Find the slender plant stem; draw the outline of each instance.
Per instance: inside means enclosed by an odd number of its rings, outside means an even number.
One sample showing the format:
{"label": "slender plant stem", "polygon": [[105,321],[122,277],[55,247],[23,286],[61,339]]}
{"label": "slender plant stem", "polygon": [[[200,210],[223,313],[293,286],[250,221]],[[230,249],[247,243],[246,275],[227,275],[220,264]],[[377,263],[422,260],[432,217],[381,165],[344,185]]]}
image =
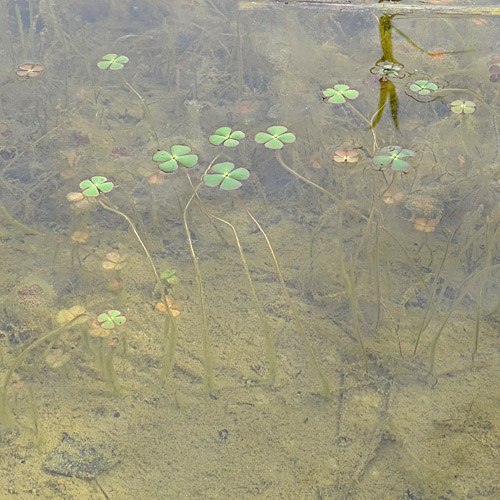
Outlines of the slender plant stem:
{"label": "slender plant stem", "polygon": [[[344,211],[346,192],[347,190],[345,174],[342,181],[342,201],[339,208],[338,225],[337,233],[339,249],[339,268],[349,300],[351,309],[353,330],[358,340],[362,351],[365,367],[368,371],[368,361],[360,327],[359,316],[359,303],[357,299],[355,288],[355,282],[354,269],[355,261],[353,257],[351,260],[351,269],[350,273],[346,270],[344,254]],[[373,209],[367,224],[369,225],[371,221],[371,216],[374,212]]]}
{"label": "slender plant stem", "polygon": [[[275,152],[277,160],[283,168],[304,182],[310,185],[321,192],[340,205],[342,201],[339,197],[328,191],[319,185],[297,173],[284,162],[281,152],[281,150],[276,150]],[[345,209],[349,211],[355,215],[365,220],[369,219],[366,216],[356,209],[346,204]]]}
{"label": "slender plant stem", "polygon": [[194,192],[200,203],[200,207],[208,216],[229,226],[233,233],[238,250],[241,264],[244,270],[247,281],[248,290],[256,308],[264,335],[266,345],[266,349],[269,366],[269,375],[266,381],[272,385],[275,383],[277,374],[277,361],[273,335],[265,316],[265,312],[260,301],[257,296],[253,283],[248,265],[235,227],[228,221],[215,215],[208,210],[197,193],[199,186],[196,189],[188,177]]}
{"label": "slender plant stem", "polygon": [[[213,357],[208,327],[204,292],[201,272],[198,259],[194,249],[193,243],[187,220],[187,214],[189,207],[196,195],[196,190],[201,186],[201,182],[189,199],[182,212],[184,226],[192,259],[195,272],[198,295],[200,307],[202,323],[201,336],[202,334],[202,345],[204,360],[204,380],[205,390],[210,394],[214,394],[217,390],[214,378],[213,361]],[[214,161],[207,167],[210,168]],[[186,170],[186,174],[189,178],[189,175]]]}
{"label": "slender plant stem", "polygon": [[160,294],[161,300],[165,307],[167,314],[164,325],[164,337],[166,341],[165,358],[165,364],[162,371],[161,380],[162,386],[166,383],[172,372],[175,362],[175,349],[177,338],[177,329],[175,320],[166,298],[160,277],[156,267],[148,250],[131,219],[125,214],[108,202],[99,197],[98,201],[103,208],[116,214],[125,219],[141,246],[146,256],[155,277],[156,287]]}
{"label": "slender plant stem", "polygon": [[477,272],[468,280],[458,298],[454,301],[436,333],[431,343],[430,352],[430,366],[429,370],[432,374],[434,372],[435,356],[437,344],[444,329],[449,319],[456,308],[464,298],[468,292],[470,287],[476,280],[484,275],[500,269],[500,264],[490,266],[486,267]]}
{"label": "slender plant stem", "polygon": [[84,317],[90,317],[87,313],[83,313],[76,316],[71,320],[52,331],[44,335],[33,342],[20,353],[14,360],[5,376],[3,385],[0,392],[0,410],[4,415],[7,424],[13,424],[13,416],[7,406],[7,389],[10,381],[16,369],[23,361],[30,352],[37,347],[48,341],[58,337],[61,333],[76,323]]}
{"label": "slender plant stem", "polygon": [[427,300],[427,305],[423,320],[417,336],[414,348],[413,355],[415,355],[417,351],[421,337],[429,324],[436,310],[437,306],[436,295],[438,286],[443,284],[440,279],[442,270],[447,257],[451,241],[456,232],[449,235],[446,246],[445,251],[438,270],[434,278],[431,290]]}
{"label": "slender plant stem", "polygon": [[158,135],[154,126],[154,122],[149,108],[143,97],[141,95],[123,76],[120,71],[119,73],[122,81],[127,88],[133,93],[137,96],[140,101],[150,125],[157,147],[159,147],[159,139]]}
{"label": "slender plant stem", "polygon": [[13,226],[23,230],[28,234],[31,234],[41,236],[45,236],[44,234],[38,231],[27,226],[13,218],[0,200],[0,214],[2,214],[8,222],[10,222]]}
{"label": "slender plant stem", "polygon": [[312,345],[306,333],[298,311],[293,302],[288,291],[275,254],[269,239],[267,235],[259,223],[251,213],[241,199],[238,199],[244,210],[256,225],[263,236],[270,252],[284,296],[305,345],[314,370],[320,382],[320,393],[322,397],[329,398],[331,392],[328,380],[324,374],[322,369],[316,356]]}

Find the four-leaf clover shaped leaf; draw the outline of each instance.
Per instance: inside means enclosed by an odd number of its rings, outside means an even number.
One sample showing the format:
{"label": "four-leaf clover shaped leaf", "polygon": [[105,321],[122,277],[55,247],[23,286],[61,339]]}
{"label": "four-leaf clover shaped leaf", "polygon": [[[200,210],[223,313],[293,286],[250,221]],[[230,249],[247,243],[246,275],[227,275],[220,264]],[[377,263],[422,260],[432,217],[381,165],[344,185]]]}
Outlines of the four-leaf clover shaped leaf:
{"label": "four-leaf clover shaped leaf", "polygon": [[474,102],[470,101],[459,100],[455,100],[450,104],[452,112],[458,114],[464,113],[465,114],[469,114],[473,113],[476,109],[476,105]]}
{"label": "four-leaf clover shaped leaf", "polygon": [[339,84],[334,86],[333,88],[328,88],[322,92],[325,98],[329,98],[326,100],[331,103],[342,103],[346,102],[346,98],[349,99],[356,99],[359,95],[359,91],[352,89],[347,85],[343,84]]}
{"label": "four-leaf clover shaped leaf", "polygon": [[405,160],[403,158],[415,157],[415,153],[408,149],[403,149],[399,146],[387,146],[380,149],[377,154],[373,158],[373,162],[377,170],[384,170],[390,166],[392,170],[406,173],[411,169],[410,164]]}
{"label": "four-leaf clover shaped leaf", "polygon": [[97,317],[97,321],[100,327],[106,330],[110,330],[118,326],[123,325],[126,321],[126,317],[118,310],[109,310],[109,311],[102,313]]}
{"label": "four-leaf clover shaped leaf", "polygon": [[188,154],[192,151],[188,146],[180,145],[173,145],[170,152],[163,150],[159,151],[153,155],[153,160],[159,163],[158,168],[166,173],[171,173],[177,171],[179,162],[183,166],[189,168],[195,165],[198,160],[198,156],[194,154]]}
{"label": "four-leaf clover shaped leaf", "polygon": [[384,78],[403,78],[405,75],[403,71],[403,67],[402,65],[386,61],[378,62],[377,65],[371,68],[370,71],[373,74],[380,74]]}
{"label": "four-leaf clover shaped leaf", "polygon": [[207,174],[203,178],[203,180],[206,185],[210,187],[220,186],[221,189],[226,190],[231,190],[239,188],[242,184],[240,181],[248,178],[250,174],[248,170],[244,168],[240,168],[234,169],[234,164],[230,162],[225,162],[223,163],[217,164],[212,167],[212,171],[216,173]]}
{"label": "four-leaf clover shaped leaf", "polygon": [[97,197],[101,193],[107,193],[113,189],[113,183],[107,180],[107,178],[102,176],[94,176],[89,180],[88,178],[80,183],[79,186],[82,190],[82,194],[87,197]]}
{"label": "four-leaf clover shaped leaf", "polygon": [[245,139],[245,134],[241,131],[237,131],[231,132],[231,127],[221,127],[216,130],[214,135],[212,135],[208,138],[210,143],[216,146],[222,145],[228,147],[234,147],[238,145],[240,140]]}
{"label": "four-leaf clover shaped leaf", "polygon": [[272,126],[267,129],[268,133],[262,132],[257,133],[255,137],[255,142],[262,144],[266,147],[270,149],[281,149],[284,145],[284,143],[292,143],[297,139],[293,133],[287,132],[287,128],[283,126]]}
{"label": "four-leaf clover shaped leaf", "polygon": [[438,85],[434,83],[427,80],[418,80],[411,84],[409,87],[410,90],[422,96],[431,94],[431,92],[438,90]]}
{"label": "four-leaf clover shaped leaf", "polygon": [[125,64],[129,61],[129,57],[122,55],[118,56],[117,54],[107,54],[102,57],[102,60],[97,63],[97,66],[101,69],[108,70],[118,70],[123,68]]}

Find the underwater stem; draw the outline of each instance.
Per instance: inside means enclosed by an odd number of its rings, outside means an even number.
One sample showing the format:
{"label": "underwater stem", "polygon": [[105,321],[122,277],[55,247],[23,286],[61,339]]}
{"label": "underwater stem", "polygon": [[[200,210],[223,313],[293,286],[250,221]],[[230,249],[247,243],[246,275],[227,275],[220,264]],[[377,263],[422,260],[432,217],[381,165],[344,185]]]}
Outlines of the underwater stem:
{"label": "underwater stem", "polygon": [[138,97],[144,110],[146,116],[150,124],[151,130],[153,134],[157,146],[159,149],[159,139],[158,135],[154,126],[154,122],[149,108],[143,97],[141,95],[123,76],[120,71],[118,72],[125,86],[133,93]]}
{"label": "underwater stem", "polygon": [[[217,391],[214,378],[213,363],[213,358],[209,333],[208,326],[203,285],[199,263],[197,256],[194,250],[192,239],[187,220],[187,212],[191,203],[196,196],[196,189],[189,199],[182,212],[184,226],[195,271],[198,295],[200,305],[202,324],[201,334],[202,336],[202,344],[204,360],[204,383],[206,391],[211,395]],[[187,177],[189,175],[186,170]]]}
{"label": "underwater stem", "polygon": [[[341,205],[342,200],[319,185],[308,179],[296,172],[287,165],[284,161],[280,150],[275,150],[276,158],[277,160],[283,168],[304,182],[312,186],[324,194],[337,203]],[[346,204],[345,207],[346,209],[355,215],[365,220],[369,219],[363,214],[356,209]]]}
{"label": "underwater stem", "polygon": [[248,290],[253,301],[259,317],[264,334],[265,339],[267,356],[269,365],[269,370],[268,383],[272,385],[276,382],[277,368],[277,361],[273,335],[266,319],[265,312],[260,301],[257,296],[246,259],[244,255],[236,229],[230,222],[211,213],[204,205],[192,183],[190,177],[189,180],[196,196],[199,200],[201,209],[210,217],[223,223],[230,227],[233,233],[238,250],[242,267],[243,267],[247,281]]}
{"label": "underwater stem", "polygon": [[[171,332],[169,327],[165,326],[164,329],[164,333],[171,333],[167,343],[168,349],[175,349],[177,334],[176,324],[165,295],[163,285],[153,260],[148,250],[131,219],[125,214],[110,204],[107,200],[105,203],[100,196],[98,200],[103,208],[119,215],[125,219],[139,242],[145,254],[154,274],[156,282],[156,287],[160,294],[161,300],[164,305],[168,315],[169,325],[172,325]],[[172,371],[174,363],[174,353],[168,350],[166,353],[166,366],[162,373],[162,384],[164,384],[169,377]]]}
{"label": "underwater stem", "polygon": [[0,412],[5,418],[7,424],[13,424],[13,417],[7,405],[7,389],[10,381],[16,369],[23,361],[32,350],[44,343],[55,338],[62,333],[62,332],[76,323],[84,317],[90,317],[85,312],[76,316],[70,321],[66,323],[54,330],[44,335],[33,342],[20,353],[14,360],[5,376],[3,385],[0,391]]}
{"label": "underwater stem", "polygon": [[298,311],[293,302],[288,291],[275,254],[271,244],[265,232],[259,223],[251,213],[241,199],[237,199],[245,211],[257,226],[265,240],[271,255],[284,296],[305,345],[314,370],[320,382],[320,395],[326,398],[330,396],[331,390],[327,379],[322,370],[311,343],[306,333]]}

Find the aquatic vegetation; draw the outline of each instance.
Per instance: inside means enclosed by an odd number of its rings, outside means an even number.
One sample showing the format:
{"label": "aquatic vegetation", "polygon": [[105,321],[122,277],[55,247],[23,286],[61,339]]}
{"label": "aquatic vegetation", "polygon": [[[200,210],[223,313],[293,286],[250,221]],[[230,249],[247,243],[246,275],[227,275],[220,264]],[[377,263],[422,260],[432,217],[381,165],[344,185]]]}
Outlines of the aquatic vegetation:
{"label": "aquatic vegetation", "polygon": [[[102,70],[117,71],[123,69],[125,64],[129,62],[129,58],[127,56],[114,54],[110,53],[103,56],[101,61],[97,63],[98,68]],[[140,93],[126,80],[121,71],[118,72],[124,85],[139,99],[151,128],[151,130],[157,145],[159,144],[158,136],[150,110],[146,102]]]}
{"label": "aquatic vegetation", "polygon": [[234,169],[234,164],[230,162],[218,163],[211,168],[211,171],[216,173],[209,173],[203,176],[203,181],[207,186],[212,187],[218,186],[224,190],[231,190],[239,188],[242,184],[240,181],[247,179],[250,175],[248,170],[244,168],[240,168]]}
{"label": "aquatic vegetation", "polygon": [[170,173],[174,172],[179,168],[179,164],[187,168],[193,167],[198,161],[198,156],[194,154],[191,154],[191,148],[184,145],[174,145],[171,149],[171,153],[165,150],[160,150],[153,155],[153,161],[157,162],[160,170],[166,173]]}
{"label": "aquatic vegetation", "polygon": [[89,233],[88,232],[78,231],[74,231],[71,236],[71,240],[76,243],[82,244],[86,242],[87,241],[89,237]]}
{"label": "aquatic vegetation", "polygon": [[355,149],[337,149],[333,158],[335,162],[340,163],[356,163],[359,159],[359,151]]}
{"label": "aquatic vegetation", "polygon": [[380,149],[372,159],[374,165],[377,170],[383,171],[390,167],[394,171],[407,173],[411,168],[409,162],[405,159],[415,157],[415,153],[411,150],[402,148],[399,146],[387,146]]}
{"label": "aquatic vegetation", "polygon": [[73,326],[81,324],[83,320],[88,319],[89,315],[84,312],[80,313],[77,313],[76,316],[71,313],[73,317],[72,319],[34,341],[19,353],[10,366],[5,376],[0,392],[0,417],[7,426],[13,427],[15,423],[14,416],[8,405],[7,396],[7,392],[13,375],[15,371],[28,355],[32,351],[46,342],[53,342],[65,331]]}
{"label": "aquatic vegetation", "polygon": [[168,310],[173,317],[178,317],[181,313],[182,302],[174,302],[172,298],[168,295],[166,295],[166,300],[167,306],[162,302],[158,302],[155,307],[159,311],[165,314],[169,314]]}
{"label": "aquatic vegetation", "polygon": [[272,126],[267,129],[267,133],[265,132],[261,132],[257,133],[255,137],[255,141],[260,144],[264,144],[266,148],[277,150],[283,148],[284,144],[295,143],[296,137],[293,133],[289,132],[287,128],[283,126]]}
{"label": "aquatic vegetation", "polygon": [[119,271],[125,267],[126,265],[127,256],[121,255],[120,253],[113,251],[115,252],[110,252],[106,254],[105,258],[101,264],[102,269],[107,270]]}
{"label": "aquatic vegetation", "polygon": [[29,63],[25,63],[20,65],[19,65],[16,71],[16,75],[22,78],[36,78],[40,76],[45,72],[45,68],[43,65],[36,63],[37,64]]}
{"label": "aquatic vegetation", "polygon": [[160,278],[161,280],[169,285],[173,285],[177,283],[178,279],[176,275],[176,269],[173,269],[162,272],[160,272]]}
{"label": "aquatic vegetation", "polygon": [[488,69],[490,74],[489,81],[495,83],[499,81],[500,81],[500,54],[493,54],[488,62]]}
{"label": "aquatic vegetation", "polygon": [[118,310],[109,310],[98,315],[96,321],[100,328],[105,330],[109,330],[113,329],[118,326],[122,326],[126,321],[126,317]]}
{"label": "aquatic vegetation", "polygon": [[458,114],[469,114],[473,113],[476,109],[476,104],[472,101],[467,101],[458,99],[450,103],[450,108],[453,113]]}
{"label": "aquatic vegetation", "polygon": [[370,69],[370,73],[380,75],[383,79],[396,78],[404,78],[406,75],[403,70],[403,65],[387,61],[381,61],[375,66]]}
{"label": "aquatic vegetation", "polygon": [[436,219],[431,219],[419,218],[414,221],[414,226],[415,230],[420,231],[418,232],[430,233],[434,232],[436,227],[440,220]]}
{"label": "aquatic vegetation", "polygon": [[97,65],[100,69],[113,71],[122,69],[127,62],[129,62],[129,58],[127,56],[115,54],[107,54],[102,57],[102,60],[97,63]]}
{"label": "aquatic vegetation", "polygon": [[245,134],[241,131],[231,131],[231,127],[221,127],[216,130],[214,135],[212,135],[208,138],[210,143],[216,146],[222,145],[226,147],[236,147],[239,143],[239,141],[245,138]]}
{"label": "aquatic vegetation", "polygon": [[[159,292],[162,302],[168,312],[164,325],[164,330],[165,338],[168,338],[168,334],[171,328],[170,339],[176,339],[176,327],[173,316],[169,308],[166,298],[164,288],[155,264],[147,247],[130,217],[99,195],[110,192],[114,186],[112,182],[108,181],[106,177],[100,176],[93,176],[90,180],[82,181],[79,186],[83,189],[82,194],[90,199],[96,199],[101,207],[120,216],[126,221],[140,245],[149,263],[155,278],[156,286],[155,290]],[[110,321],[114,323],[115,318],[118,323],[123,324],[124,320],[121,313],[117,314],[112,310],[101,315],[102,320],[102,324],[111,326]],[[95,335],[99,333],[103,336],[101,330],[107,330],[97,320],[91,332]],[[173,361],[172,342],[169,342],[166,354],[168,362]],[[109,375],[116,390],[117,384],[113,372],[109,371]],[[121,294],[123,291],[123,287],[119,286],[117,290]],[[170,371],[173,366],[171,363],[167,371]],[[87,189],[89,194],[85,195]],[[106,259],[110,262],[113,260]],[[115,259],[114,255],[111,259]]]}
{"label": "aquatic vegetation", "polygon": [[75,324],[85,323],[87,318],[85,314],[86,312],[85,307],[79,305],[75,305],[68,309],[63,309],[59,311],[57,315],[56,320],[58,324],[63,325],[73,320],[79,315],[79,321],[75,322]]}
{"label": "aquatic vegetation", "polygon": [[403,200],[404,199],[404,195],[401,191],[397,191],[389,190],[383,195],[382,200],[384,204],[389,205],[393,205]]}
{"label": "aquatic vegetation", "polygon": [[[263,236],[273,261],[274,265],[282,291],[292,317],[293,318],[307,351],[309,359],[320,384],[320,393],[323,397],[328,398],[331,392],[330,385],[327,378],[322,369],[312,344],[305,330],[304,324],[302,316],[292,300],[281,271],[276,255],[269,239],[266,233],[258,221],[244,204],[240,202],[248,215],[255,224]],[[268,347],[272,347],[272,353],[274,353],[274,343]],[[269,345],[270,340],[266,341]]]}
{"label": "aquatic vegetation", "polygon": [[439,88],[437,84],[426,80],[417,80],[409,85],[409,90],[418,94],[421,96],[428,95],[435,91]]}
{"label": "aquatic vegetation", "polygon": [[127,318],[118,310],[109,310],[98,315],[96,319],[91,323],[89,335],[99,341],[97,351],[91,347],[93,353],[97,360],[100,369],[105,380],[115,392],[120,392],[121,388],[114,367],[114,350],[120,343],[124,343],[124,351],[126,351],[126,335],[120,342],[120,338],[116,336],[110,338],[111,332],[125,324]]}
{"label": "aquatic vegetation", "polygon": [[85,196],[82,192],[73,192],[67,194],[66,197],[70,204],[70,208],[75,210],[78,209],[83,209],[87,208],[92,205],[95,200],[93,198]]}
{"label": "aquatic vegetation", "polygon": [[352,89],[347,85],[343,84],[338,84],[332,88],[328,88],[323,91],[323,96],[328,102],[337,104],[346,102],[346,99],[356,99],[359,95],[359,91]]}
{"label": "aquatic vegetation", "polygon": [[109,181],[106,177],[100,176],[93,176],[90,180],[88,179],[80,182],[79,186],[82,190],[82,194],[86,197],[97,197],[101,193],[106,193],[110,192],[113,188],[113,183]]}

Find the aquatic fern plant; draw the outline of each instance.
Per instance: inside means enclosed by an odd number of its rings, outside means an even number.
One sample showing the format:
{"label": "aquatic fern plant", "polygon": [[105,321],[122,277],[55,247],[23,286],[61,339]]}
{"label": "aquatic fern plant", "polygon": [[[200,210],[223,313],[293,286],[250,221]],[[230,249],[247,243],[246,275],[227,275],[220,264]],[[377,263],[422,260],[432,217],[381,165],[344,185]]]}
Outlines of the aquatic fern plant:
{"label": "aquatic fern plant", "polygon": [[255,141],[260,144],[263,144],[266,148],[271,149],[277,150],[283,148],[285,144],[293,143],[296,139],[296,137],[293,133],[289,132],[287,128],[283,126],[277,125],[279,126],[272,126],[267,129],[267,132],[260,132],[255,135]]}
{"label": "aquatic fern plant", "polygon": [[352,89],[347,85],[343,84],[338,84],[332,88],[328,88],[323,91],[323,95],[326,100],[330,103],[340,104],[346,102],[346,98],[351,100],[356,99],[359,95],[359,91]]}
{"label": "aquatic fern plant", "polygon": [[208,138],[210,143],[216,146],[222,145],[226,147],[236,147],[239,143],[239,141],[245,138],[245,134],[241,131],[232,131],[230,127],[221,127],[216,130],[214,135],[212,135]]}
{"label": "aquatic fern plant", "polygon": [[207,186],[212,187],[218,186],[223,190],[233,190],[239,188],[243,184],[239,181],[245,180],[250,176],[249,171],[244,168],[240,168],[234,169],[234,164],[230,162],[224,162],[213,166],[210,173],[203,176],[203,181]]}
{"label": "aquatic fern plant", "polygon": [[170,152],[165,150],[161,150],[155,153],[153,157],[153,161],[157,162],[160,170],[166,173],[170,173],[174,172],[179,168],[179,164],[187,168],[193,167],[198,161],[198,156],[194,154],[191,154],[191,148],[184,145],[173,145]]}
{"label": "aquatic fern plant", "polygon": [[387,146],[380,149],[373,158],[373,163],[376,169],[383,171],[390,167],[394,171],[407,173],[411,168],[410,164],[406,159],[415,157],[415,152],[408,149],[404,149],[399,146]]}

